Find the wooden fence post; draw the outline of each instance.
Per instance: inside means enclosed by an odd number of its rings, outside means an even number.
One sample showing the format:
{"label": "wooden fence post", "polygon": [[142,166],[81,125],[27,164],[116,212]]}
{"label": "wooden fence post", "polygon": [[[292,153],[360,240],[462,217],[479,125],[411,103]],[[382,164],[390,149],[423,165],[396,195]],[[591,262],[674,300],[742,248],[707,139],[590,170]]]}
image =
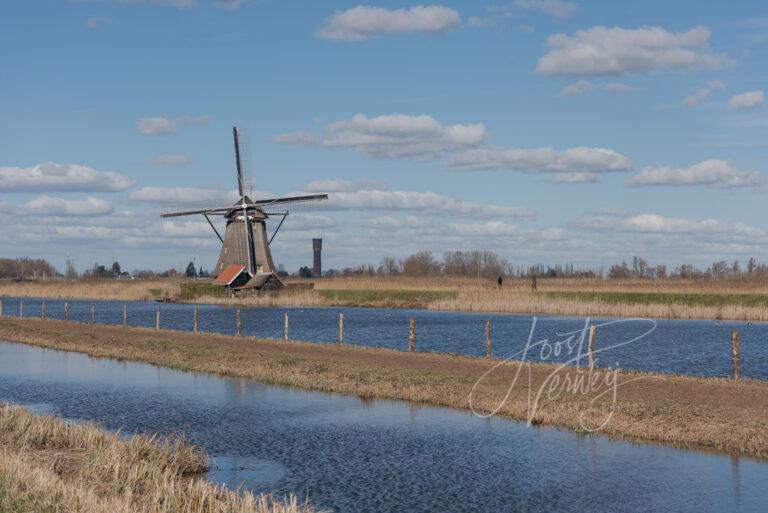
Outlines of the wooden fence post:
{"label": "wooden fence post", "polygon": [[284,314],[284,340],[288,342],[289,318],[287,310]]}
{"label": "wooden fence post", "polygon": [[237,308],[236,313],[236,336],[241,336],[241,312],[240,308]]}
{"label": "wooden fence post", "polygon": [[486,320],[485,325],[485,358],[491,358],[491,333],[490,320]]}
{"label": "wooden fence post", "polygon": [[123,307],[123,327],[127,327],[128,315],[127,304],[124,304]]}
{"label": "wooden fence post", "polygon": [[740,346],[739,332],[735,330],[732,333],[731,343],[732,341],[732,379],[736,381],[740,379],[740,356],[739,352]]}
{"label": "wooden fence post", "polygon": [[339,317],[339,326],[338,324],[339,332],[339,336],[338,345],[340,346],[344,344],[344,314],[340,312]]}
{"label": "wooden fence post", "polygon": [[64,319],[65,321],[68,320],[69,316],[69,311],[68,302],[65,301],[64,306]]}
{"label": "wooden fence post", "polygon": [[410,352],[414,352],[414,347],[415,325],[415,321],[412,317],[409,322],[409,350]]}
{"label": "wooden fence post", "polygon": [[45,301],[42,301],[41,304],[41,319],[43,319],[44,320],[46,316],[45,311]]}
{"label": "wooden fence post", "polygon": [[194,309],[193,326],[193,330],[195,334],[198,334],[199,314],[198,309],[198,305],[195,305]]}
{"label": "wooden fence post", "polygon": [[588,349],[589,369],[591,371],[595,368],[594,356],[594,345],[596,334],[596,325],[591,325],[589,331]]}
{"label": "wooden fence post", "polygon": [[156,310],[155,328],[156,330],[160,330],[161,315],[161,307],[158,303]]}
{"label": "wooden fence post", "polygon": [[95,303],[91,303],[91,322],[94,323],[96,322],[95,317]]}
{"label": "wooden fence post", "polygon": [[20,301],[19,306],[19,317],[22,318],[23,318],[24,310],[24,305],[23,301]]}

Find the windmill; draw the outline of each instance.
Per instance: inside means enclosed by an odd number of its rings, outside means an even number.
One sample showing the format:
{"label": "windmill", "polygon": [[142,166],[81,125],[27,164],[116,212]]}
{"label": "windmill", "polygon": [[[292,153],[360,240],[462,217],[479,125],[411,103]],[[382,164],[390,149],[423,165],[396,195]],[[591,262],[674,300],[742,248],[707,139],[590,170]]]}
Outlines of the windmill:
{"label": "windmill", "polygon": [[[162,214],[163,218],[197,215],[202,215],[211,227],[223,245],[214,270],[214,282],[232,287],[262,290],[272,290],[281,288],[285,285],[278,276],[271,256],[270,245],[292,209],[303,207],[315,202],[326,200],[328,194],[323,194],[252,200],[246,192],[252,193],[252,181],[245,171],[245,157],[241,143],[239,128],[233,127],[237,182],[239,199],[234,204],[212,206],[177,212],[166,212]],[[227,219],[223,238],[209,217],[220,215]],[[266,221],[270,216],[278,216],[282,217],[271,237],[267,236]]]}

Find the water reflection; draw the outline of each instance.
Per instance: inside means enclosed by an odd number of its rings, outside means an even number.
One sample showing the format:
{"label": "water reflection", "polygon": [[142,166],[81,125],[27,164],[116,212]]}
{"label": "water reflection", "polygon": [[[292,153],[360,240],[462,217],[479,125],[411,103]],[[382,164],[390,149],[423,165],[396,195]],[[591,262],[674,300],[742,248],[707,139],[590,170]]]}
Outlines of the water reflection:
{"label": "water reflection", "polygon": [[749,459],[683,451],[667,447],[619,442],[548,428],[528,428],[523,424],[495,418],[482,419],[467,413],[397,402],[363,400],[353,397],[307,392],[132,363],[124,363],[0,342],[0,400],[36,405],[37,411],[54,412],[69,419],[94,419],[108,428],[136,432],[182,433],[216,457],[209,478],[235,487],[241,484],[257,492],[296,493],[318,507],[338,511],[555,511],[578,512],[631,511],[763,511],[768,499],[768,464]]}

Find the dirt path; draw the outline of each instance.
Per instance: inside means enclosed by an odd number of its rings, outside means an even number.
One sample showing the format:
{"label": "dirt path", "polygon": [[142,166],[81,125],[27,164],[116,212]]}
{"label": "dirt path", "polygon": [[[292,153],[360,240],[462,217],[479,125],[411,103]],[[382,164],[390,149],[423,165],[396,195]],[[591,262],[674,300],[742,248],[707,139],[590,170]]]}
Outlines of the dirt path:
{"label": "dirt path", "polygon": [[463,409],[474,408],[479,414],[495,411],[501,416],[587,432],[594,429],[609,436],[768,457],[768,383],[755,381],[730,382],[726,380],[600,370],[595,372],[537,364],[533,365],[439,354],[409,353],[380,349],[262,340],[251,338],[98,325],[77,324],[50,320],[0,318],[0,339],[51,348],[85,353],[92,356],[140,361],[180,369],[249,378],[266,383],[356,395],[365,398],[399,399]]}

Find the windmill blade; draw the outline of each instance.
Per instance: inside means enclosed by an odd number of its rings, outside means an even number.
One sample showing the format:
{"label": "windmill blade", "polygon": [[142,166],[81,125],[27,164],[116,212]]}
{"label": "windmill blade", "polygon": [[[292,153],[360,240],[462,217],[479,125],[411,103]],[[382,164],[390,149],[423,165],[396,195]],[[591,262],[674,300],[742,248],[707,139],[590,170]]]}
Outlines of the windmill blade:
{"label": "windmill blade", "polygon": [[240,140],[238,127],[234,126],[233,129],[233,134],[236,164],[238,191],[240,197],[244,196],[244,183],[242,167],[241,163],[240,144]]}
{"label": "windmill blade", "polygon": [[318,194],[314,195],[267,199],[254,201],[253,204],[267,211],[281,212],[287,210],[300,210],[316,208],[321,208],[328,198],[328,194]]}
{"label": "windmill blade", "polygon": [[174,212],[165,212],[160,215],[163,218],[177,217],[201,214],[209,214],[226,213],[239,207],[235,206],[231,206],[227,207],[223,207],[194,210]]}
{"label": "windmill blade", "polygon": [[248,130],[235,126],[233,129],[233,134],[235,150],[238,189],[239,197],[241,197],[253,194],[253,180],[251,170],[251,165],[250,152],[248,142]]}

